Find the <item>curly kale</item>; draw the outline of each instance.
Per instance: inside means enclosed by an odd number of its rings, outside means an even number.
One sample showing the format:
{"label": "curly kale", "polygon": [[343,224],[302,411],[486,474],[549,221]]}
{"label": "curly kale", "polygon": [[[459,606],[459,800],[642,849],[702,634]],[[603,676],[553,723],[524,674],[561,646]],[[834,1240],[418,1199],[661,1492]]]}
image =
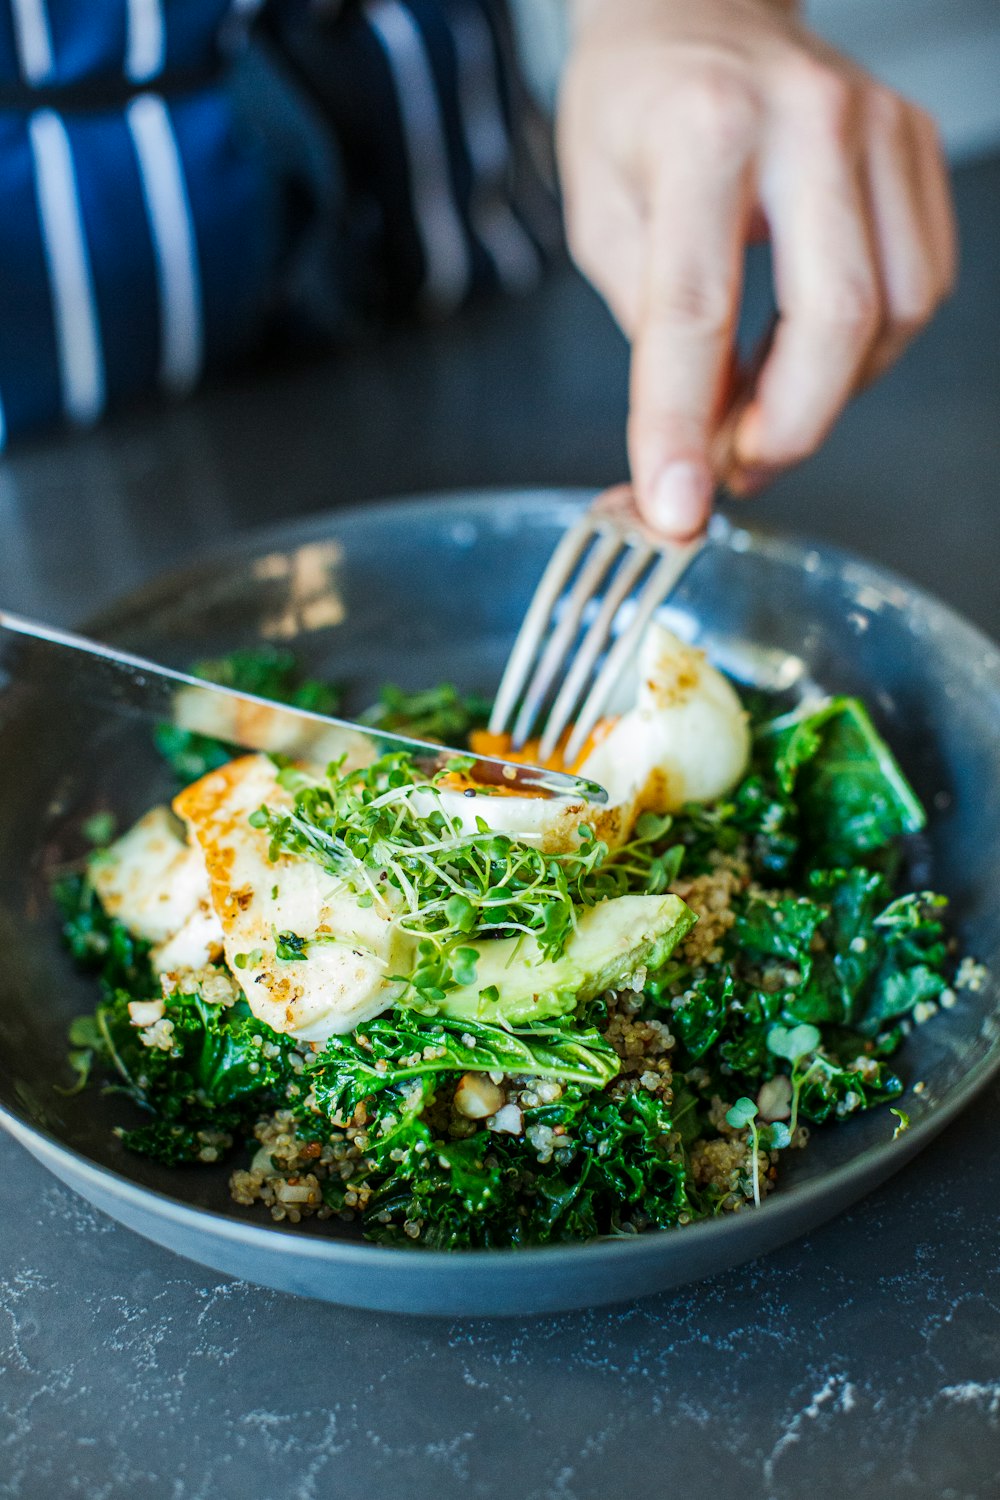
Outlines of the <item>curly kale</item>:
{"label": "curly kale", "polygon": [[304,1076],[316,1102],[330,1117],[349,1117],[359,1104],[416,1080],[433,1079],[438,1075],[480,1072],[551,1078],[597,1088],[607,1085],[619,1073],[619,1058],[598,1031],[571,1026],[539,1026],[519,1031],[480,1022],[418,1018],[410,1011],[379,1017],[348,1035],[334,1035],[307,1065]]}
{"label": "curly kale", "polygon": [[800,1102],[803,1117],[815,1122],[898,1097],[904,1085],[883,1060],[902,1044],[898,1022],[945,988],[949,963],[940,896],[925,891],[895,896],[889,874],[901,836],[923,827],[923,810],[861,703],[852,699],[834,699],[815,712],[786,716],[759,726],[751,772],[724,803],[685,810],[670,834],[685,847],[684,873],[704,873],[718,854],[744,841],[755,886],[735,899],[735,924],[725,940],[723,963],[711,973],[692,976],[680,999],[654,984],[649,993],[658,1005],[669,1004],[682,1059],[708,1069],[717,1087],[758,1086],[782,1067],[768,1040],[775,1026],[820,1028]]}
{"label": "curly kale", "polygon": [[112,1086],[154,1117],[151,1123],[120,1133],[126,1146],[170,1165],[220,1157],[229,1146],[248,1137],[261,1111],[287,1099],[298,1086],[289,1060],[293,1044],[255,1019],[243,1001],[227,1008],[205,1001],[198,992],[169,995],[164,1001],[162,1018],[152,1029],[134,1026],[128,1008],[133,996],[115,989],[92,1015],[73,1022],[71,1041],[85,1044],[118,1080]]}
{"label": "curly kale", "polygon": [[[102,999],[94,1014],[73,1023],[70,1060],[82,1088],[95,1058],[149,1119],[121,1136],[128,1147],[171,1165],[217,1159],[249,1140],[259,1116],[286,1109],[301,1139],[321,1145],[351,1129],[362,1153],[352,1177],[327,1174],[322,1191],[330,1209],[346,1213],[362,1192],[364,1235],[384,1243],[446,1248],[531,1245],[675,1226],[716,1212],[725,1190],[695,1181],[691,1148],[717,1134],[712,1099],[731,1100],[729,1130],[746,1129],[755,1194],[758,1153],[787,1147],[800,1120],[822,1123],[898,1098],[904,1086],[890,1061],[901,1045],[906,1018],[943,989],[950,964],[941,897],[925,892],[898,893],[894,881],[905,837],[924,824],[921,806],[859,701],[838,697],[815,709],[758,721],[749,773],[725,799],[668,816],[643,813],[627,846],[611,853],[591,839],[568,862],[520,854],[509,839],[488,832],[455,840],[438,817],[425,828],[406,809],[416,773],[397,757],[386,757],[365,777],[296,785],[293,814],[255,814],[280,849],[309,855],[363,885],[368,867],[395,869],[423,943],[427,985],[446,987],[470,933],[514,923],[545,931],[556,952],[574,906],[634,892],[660,894],[676,881],[713,873],[727,856],[749,864],[717,962],[695,968],[681,951],[646,975],[640,1018],[665,1020],[675,1038],[672,1089],[650,1094],[622,1074],[623,1063],[604,1035],[608,1007],[598,1000],[558,1024],[519,1029],[396,1009],[312,1050],[270,1030],[244,1004],[211,1004],[196,985],[168,997],[152,1026],[134,1026],[128,1005],[160,995],[145,946],[105,913],[86,879],[64,881],[57,892],[71,954],[100,978]],[[413,695],[388,687],[366,720],[375,726],[454,743],[486,719],[489,704],[444,687]],[[199,664],[199,675],[263,696],[331,712],[337,692],[301,677],[289,653],[266,650]],[[456,1130],[450,1108],[460,1079],[472,1072],[548,1086],[521,1092],[523,1132],[509,1135],[472,1122]],[[188,781],[229,758],[230,746],[165,727],[157,740],[178,775]],[[789,1125],[763,1122],[753,1097],[780,1073],[791,1096]],[[280,957],[307,958],[308,942],[291,932],[278,934]]]}
{"label": "curly kale", "polygon": [[701,1215],[692,1197],[685,1155],[671,1114],[659,1100],[638,1092],[619,1100],[570,1086],[557,1102],[525,1112],[528,1141],[548,1131],[556,1147],[535,1149],[520,1138],[484,1131],[460,1141],[431,1141],[418,1129],[411,1129],[404,1147],[394,1146],[394,1170],[370,1202],[363,1219],[367,1236],[387,1244],[405,1244],[414,1227],[426,1248],[482,1248],[540,1244],[669,1227]]}

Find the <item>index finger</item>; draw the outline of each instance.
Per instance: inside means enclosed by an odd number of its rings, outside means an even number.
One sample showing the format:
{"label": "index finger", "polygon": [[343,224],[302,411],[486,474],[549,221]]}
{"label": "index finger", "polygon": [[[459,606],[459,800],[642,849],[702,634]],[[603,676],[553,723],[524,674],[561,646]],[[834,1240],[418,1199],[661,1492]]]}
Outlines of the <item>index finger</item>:
{"label": "index finger", "polygon": [[646,239],[645,273],[632,353],[629,440],[631,466],[641,512],[652,529],[675,540],[691,537],[703,528],[710,512],[715,481],[709,451],[731,368],[742,281],[743,256],[751,205],[752,128],[729,132],[721,150],[717,130],[693,129],[689,114],[684,134],[665,140],[655,174]]}

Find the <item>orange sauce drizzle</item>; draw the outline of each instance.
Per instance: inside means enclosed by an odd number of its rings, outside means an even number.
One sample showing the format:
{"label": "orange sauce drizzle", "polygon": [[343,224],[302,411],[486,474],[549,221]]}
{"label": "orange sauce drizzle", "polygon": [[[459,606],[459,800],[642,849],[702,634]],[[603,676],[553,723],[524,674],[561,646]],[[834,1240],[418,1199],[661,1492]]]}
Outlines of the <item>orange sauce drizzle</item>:
{"label": "orange sauce drizzle", "polygon": [[[578,754],[569,765],[565,760],[565,748],[572,731],[572,726],[567,728],[551,756],[544,760],[540,758],[540,741],[536,739],[528,740],[520,750],[513,750],[510,734],[495,734],[483,729],[472,730],[469,737],[469,748],[473,755],[499,758],[519,764],[544,767],[561,772],[576,772],[598,744],[605,739],[617,721],[617,717],[607,717],[599,720]],[[481,786],[467,772],[451,772],[440,778],[439,785],[453,791],[476,790]],[[498,796],[526,796],[543,794],[522,788],[491,784],[481,789]]]}

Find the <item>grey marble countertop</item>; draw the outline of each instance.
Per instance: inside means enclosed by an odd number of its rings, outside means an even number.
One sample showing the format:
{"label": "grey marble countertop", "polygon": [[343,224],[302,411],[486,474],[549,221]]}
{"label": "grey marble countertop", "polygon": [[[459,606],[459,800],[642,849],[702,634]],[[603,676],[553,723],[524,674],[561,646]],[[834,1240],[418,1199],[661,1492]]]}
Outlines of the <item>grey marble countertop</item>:
{"label": "grey marble countertop", "polygon": [[[769,1258],[673,1295],[535,1322],[402,1320],[305,1302],[222,1278],[144,1242],[79,1201],[6,1137],[0,1153],[0,1496],[171,1500],[309,1500],[397,1491],[415,1500],[682,1495],[692,1500],[993,1499],[1000,1493],[1000,1087],[994,1087],[915,1162],[851,1213]],[[76,620],[156,572],[241,529],[378,495],[474,484],[602,483],[623,473],[624,347],[590,292],[564,272],[519,306],[488,306],[429,334],[402,333],[337,360],[243,374],[180,408],[134,412],[101,431],[25,447],[0,464],[0,601],[61,622]],[[896,373],[858,401],[824,452],[760,503],[761,520],[854,547],[915,578],[999,636],[997,491],[1000,468],[1000,161],[964,168],[957,178],[966,265],[960,294]]]}

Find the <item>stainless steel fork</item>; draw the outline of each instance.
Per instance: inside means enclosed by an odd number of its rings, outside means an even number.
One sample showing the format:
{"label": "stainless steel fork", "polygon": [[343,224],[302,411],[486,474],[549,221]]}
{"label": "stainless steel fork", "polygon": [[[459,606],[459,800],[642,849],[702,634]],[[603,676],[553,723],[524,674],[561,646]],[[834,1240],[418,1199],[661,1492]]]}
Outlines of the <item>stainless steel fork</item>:
{"label": "stainless steel fork", "polygon": [[[515,751],[521,749],[537,728],[560,672],[564,672],[541,732],[537,759],[549,760],[571,721],[573,726],[562,752],[565,765],[571,766],[582,751],[654,612],[667,599],[704,545],[705,535],[683,544],[667,544],[651,535],[642,523],[628,485],[604,491],[560,541],[535,592],[505,668],[488,727],[496,734],[510,733]],[[736,429],[765,364],[779,325],[774,313],[748,361],[738,373],[730,405],[713,439],[710,456],[714,472],[723,483],[733,470]],[[634,596],[632,617],[622,625],[625,604]],[[588,608],[593,613],[580,639]]]}
{"label": "stainless steel fork", "polygon": [[[636,648],[645,627],[704,545],[704,537],[673,546],[653,539],[641,524],[627,485],[603,492],[559,542],[532,599],[503,675],[489,724],[492,733],[511,733],[514,749],[520,749],[536,729],[561,670],[564,674],[541,731],[538,759],[548,760],[571,721],[574,726],[562,754],[567,765],[573,763],[593,730],[615,684]],[[611,641],[617,620],[634,594],[632,615]]]}

